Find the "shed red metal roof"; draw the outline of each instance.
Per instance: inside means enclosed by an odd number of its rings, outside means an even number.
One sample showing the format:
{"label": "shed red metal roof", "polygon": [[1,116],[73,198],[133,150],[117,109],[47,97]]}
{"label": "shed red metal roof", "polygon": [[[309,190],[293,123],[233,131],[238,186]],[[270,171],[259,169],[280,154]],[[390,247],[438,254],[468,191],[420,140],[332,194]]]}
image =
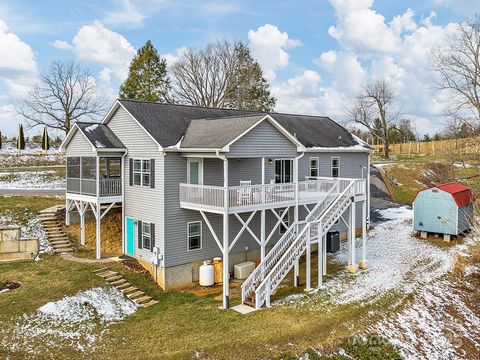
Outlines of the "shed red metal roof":
{"label": "shed red metal roof", "polygon": [[457,205],[460,208],[474,202],[475,200],[474,196],[471,190],[467,187],[459,183],[453,182],[430,187],[419,191],[419,192],[430,189],[435,188],[439,189],[448,193],[451,194]]}

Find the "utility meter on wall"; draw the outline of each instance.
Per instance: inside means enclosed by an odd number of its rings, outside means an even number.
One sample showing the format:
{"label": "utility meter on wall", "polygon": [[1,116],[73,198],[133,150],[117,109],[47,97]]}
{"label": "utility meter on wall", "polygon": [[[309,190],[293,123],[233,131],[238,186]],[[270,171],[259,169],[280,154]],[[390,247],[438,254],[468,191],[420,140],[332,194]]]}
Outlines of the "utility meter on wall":
{"label": "utility meter on wall", "polygon": [[163,256],[161,255],[160,248],[158,247],[154,247],[153,250],[152,259],[152,263],[157,266],[160,264],[160,260],[161,261]]}

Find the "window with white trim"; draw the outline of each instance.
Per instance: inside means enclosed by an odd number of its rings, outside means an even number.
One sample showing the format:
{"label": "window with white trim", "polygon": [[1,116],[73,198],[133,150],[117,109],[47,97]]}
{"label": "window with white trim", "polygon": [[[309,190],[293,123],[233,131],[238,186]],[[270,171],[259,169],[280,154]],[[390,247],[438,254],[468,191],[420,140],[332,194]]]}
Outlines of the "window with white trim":
{"label": "window with white trim", "polygon": [[290,214],[288,210],[289,209],[279,209],[278,212],[279,217],[280,215],[280,219],[286,211],[287,212],[285,216],[283,218],[283,223],[281,222],[279,226],[279,234],[281,235],[285,233],[290,225]]}
{"label": "window with white trim", "polygon": [[318,177],[319,175],[319,158],[317,157],[310,157],[310,176],[313,177]]}
{"label": "window with white trim", "polygon": [[143,186],[150,187],[151,175],[150,171],[151,167],[150,160],[146,160],[134,159],[133,162],[133,185],[138,185]]}
{"label": "window with white trim", "polygon": [[202,245],[202,223],[203,222],[200,221],[196,222],[191,222],[187,223],[187,230],[188,250],[190,250],[188,251],[201,249]]}
{"label": "window with white trim", "polygon": [[338,157],[332,157],[331,160],[331,176],[335,178],[335,177],[339,177],[339,173],[340,161]]}
{"label": "window with white trim", "polygon": [[144,249],[150,249],[151,247],[151,225],[150,223],[142,222],[142,244]]}

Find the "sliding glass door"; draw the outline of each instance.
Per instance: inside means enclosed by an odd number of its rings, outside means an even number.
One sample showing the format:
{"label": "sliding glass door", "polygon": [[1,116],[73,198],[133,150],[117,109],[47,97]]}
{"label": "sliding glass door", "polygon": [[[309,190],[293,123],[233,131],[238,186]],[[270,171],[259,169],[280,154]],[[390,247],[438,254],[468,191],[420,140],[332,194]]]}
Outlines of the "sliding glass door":
{"label": "sliding glass door", "polygon": [[293,159],[276,159],[275,162],[275,182],[278,183],[289,183],[293,182]]}

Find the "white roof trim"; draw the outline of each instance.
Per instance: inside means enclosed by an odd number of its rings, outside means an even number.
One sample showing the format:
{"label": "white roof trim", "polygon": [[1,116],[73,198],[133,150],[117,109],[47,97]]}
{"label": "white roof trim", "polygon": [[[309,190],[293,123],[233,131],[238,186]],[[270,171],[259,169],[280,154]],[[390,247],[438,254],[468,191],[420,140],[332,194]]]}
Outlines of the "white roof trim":
{"label": "white roof trim", "polygon": [[131,116],[132,118],[158,146],[159,147],[159,151],[163,151],[163,147],[158,142],[141,124],[126,108],[122,105],[118,99],[117,99],[105,116],[101,123],[106,125],[110,120],[113,115],[118,108],[121,107],[127,112],[127,114]]}
{"label": "white roof trim", "polygon": [[244,136],[261,123],[266,120],[267,120],[281,133],[294,144],[297,146],[297,152],[304,152],[306,148],[294,137],[284,128],[273,118],[268,114],[262,118],[246,130],[241,134],[224,146],[221,150],[225,152],[229,152],[230,146]]}
{"label": "white roof trim", "polygon": [[305,152],[323,152],[327,153],[346,152],[365,153],[369,153],[373,152],[373,149],[366,148],[359,145],[353,145],[355,146],[345,147],[312,147],[306,148]]}
{"label": "white roof trim", "polygon": [[92,147],[92,151],[94,152],[96,151],[96,147],[91,142],[76,123],[71,127],[71,128],[67,135],[61,144],[59,148],[60,151],[63,152],[67,149],[66,148],[77,131],[81,131],[80,132],[87,141]]}

